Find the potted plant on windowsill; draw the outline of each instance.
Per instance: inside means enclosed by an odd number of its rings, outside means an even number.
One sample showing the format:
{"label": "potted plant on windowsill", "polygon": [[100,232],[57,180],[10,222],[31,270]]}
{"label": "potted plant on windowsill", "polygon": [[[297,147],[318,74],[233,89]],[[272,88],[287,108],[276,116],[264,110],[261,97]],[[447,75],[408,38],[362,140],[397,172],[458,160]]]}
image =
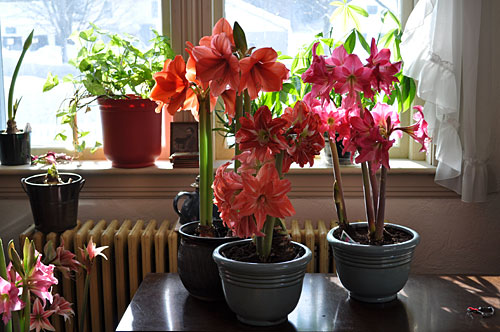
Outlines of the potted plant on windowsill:
{"label": "potted plant on windowsill", "polygon": [[[412,80],[400,74],[401,62],[391,62],[391,51],[385,48],[379,51],[373,38],[370,48],[360,34],[354,31],[346,43],[335,48],[329,57],[316,54],[318,43],[313,46],[313,61],[302,77],[305,82],[313,84],[311,92],[304,100],[309,103],[332,109],[332,119],[328,131],[332,147],[335,140],[342,141],[345,147],[343,151],[349,151],[355,162],[361,165],[367,223],[348,223],[337,149],[332,148],[334,176],[334,200],[340,225],[330,231],[327,238],[333,249],[338,277],[354,299],[369,302],[386,302],[396,298],[397,293],[407,281],[414,249],[419,242],[419,237],[416,232],[406,227],[385,223],[386,189],[389,165],[389,151],[396,139],[406,133],[422,145],[422,150],[426,150],[429,139],[427,135],[427,124],[424,119],[421,107],[415,106],[414,124],[407,126],[400,126],[398,110],[394,105],[399,105],[402,112],[410,107],[414,96],[415,86]],[[357,55],[352,53],[357,36],[369,55],[364,66]],[[380,169],[378,179],[376,172]]]}
{"label": "potted plant on windowsill", "polygon": [[79,194],[86,181],[80,175],[73,173],[59,173],[55,162],[48,168],[47,173],[35,175],[21,179],[21,184],[29,199],[35,225],[35,228],[43,233],[60,232],[76,227],[77,223],[79,198]]}
{"label": "potted plant on windowsill", "polygon": [[[161,110],[156,103],[148,98],[154,84],[153,73],[161,70],[165,59],[174,56],[167,38],[154,31],[153,46],[147,52],[142,52],[133,44],[137,41],[130,36],[124,37],[104,31],[91,23],[91,28],[81,32],[74,38],[81,47],[76,58],[69,61],[82,73],[78,77],[66,76],[65,81],[72,82],[75,86],[74,96],[68,99],[67,106],[58,111],[58,117],[71,126],[73,135],[73,146],[78,153],[85,149],[85,141],[81,141],[85,133],[80,131],[77,124],[77,112],[81,110],[90,111],[89,105],[97,100],[100,109],[103,134],[103,148],[106,158],[112,161],[114,167],[130,168],[152,166],[161,152]],[[58,84],[58,78],[49,74],[43,91],[48,91]]]}
{"label": "potted plant on windowsill", "polygon": [[31,151],[30,132],[25,130],[19,130],[15,120],[21,99],[14,101],[14,93],[15,83],[24,57],[32,42],[34,31],[33,29],[25,41],[22,52],[19,58],[11,79],[8,98],[7,113],[7,129],[0,132],[0,160],[2,165],[18,165],[29,164],[31,160]]}

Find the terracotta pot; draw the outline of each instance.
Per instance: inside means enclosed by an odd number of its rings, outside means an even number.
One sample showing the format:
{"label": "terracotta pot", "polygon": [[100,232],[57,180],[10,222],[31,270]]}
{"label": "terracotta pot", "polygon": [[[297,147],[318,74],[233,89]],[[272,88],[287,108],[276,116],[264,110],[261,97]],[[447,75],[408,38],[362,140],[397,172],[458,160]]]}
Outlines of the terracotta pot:
{"label": "terracotta pot", "polygon": [[[31,208],[35,224],[35,228],[43,233],[60,232],[76,227],[77,221],[79,197],[79,193],[83,187],[85,181],[80,175],[72,173],[59,173],[60,177],[66,183],[58,184],[43,184],[45,174],[40,174],[21,179],[21,183],[24,190],[29,196]],[[66,182],[71,178],[71,183]]]}
{"label": "terracotta pot", "polygon": [[103,148],[106,158],[111,161],[113,167],[128,168],[135,168],[152,166],[161,153],[161,126],[162,120],[161,113],[154,112],[158,104],[148,99],[140,99],[136,98],[126,99],[119,99],[99,98],[98,102],[101,112],[101,116],[103,135]]}
{"label": "terracotta pot", "polygon": [[31,159],[30,132],[25,133],[23,130],[15,134],[9,134],[4,131],[0,132],[0,160],[2,165],[11,166],[18,165],[31,164]]}
{"label": "terracotta pot", "polygon": [[195,230],[200,222],[194,221],[181,226],[179,233],[181,236],[178,252],[178,274],[184,286],[192,296],[205,301],[213,301],[222,300],[224,297],[221,283],[217,267],[212,258],[212,254],[215,248],[222,244],[240,239],[236,237],[202,237],[194,235]]}
{"label": "terracotta pot", "polygon": [[[333,228],[327,235],[327,239],[332,248],[336,266],[337,274],[343,286],[348,290],[351,297],[357,300],[370,303],[379,303],[388,302],[396,299],[398,293],[405,285],[409,276],[410,266],[415,248],[420,241],[418,233],[411,229],[403,226],[386,223],[386,225],[400,230],[412,235],[411,239],[402,243],[379,246],[345,242],[336,238],[333,234],[338,227]],[[354,228],[367,227],[367,222],[349,223]]]}
{"label": "terracotta pot", "polygon": [[246,239],[221,245],[214,250],[213,257],[218,266],[227,304],[241,322],[251,325],[260,326],[271,326],[280,324],[286,321],[289,313],[293,311],[297,304],[301,294],[303,281],[307,264],[312,260],[312,252],[305,246],[296,242],[292,242],[294,246],[299,247],[299,257],[289,261],[278,263],[253,263],[237,261],[225,257],[222,253],[231,247],[248,243],[252,239]]}

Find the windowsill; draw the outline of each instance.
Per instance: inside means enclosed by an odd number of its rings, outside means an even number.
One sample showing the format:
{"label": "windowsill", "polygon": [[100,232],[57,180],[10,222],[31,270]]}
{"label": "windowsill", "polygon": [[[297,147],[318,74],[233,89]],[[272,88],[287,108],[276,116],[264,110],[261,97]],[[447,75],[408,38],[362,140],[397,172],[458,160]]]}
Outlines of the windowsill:
{"label": "windowsill", "polygon": [[[77,161],[58,166],[61,172],[72,172],[80,174],[85,178],[86,182],[80,196],[84,198],[97,199],[171,199],[180,191],[193,191],[189,184],[193,183],[198,172],[198,168],[173,168],[171,163],[167,161],[157,161],[155,166],[131,169],[113,168],[110,161],[98,160],[100,161]],[[424,162],[399,159],[393,159],[391,163],[390,175],[387,185],[387,197],[458,197],[455,193],[444,188],[434,183],[435,167],[431,166]],[[292,198],[331,198],[333,182],[332,169],[317,159],[313,167],[306,167],[302,169],[297,165],[293,165],[286,177],[292,184],[292,191],[288,194]],[[40,165],[34,166],[24,165],[22,166],[0,166],[0,199],[28,199],[20,184],[20,178],[44,172],[48,165]],[[362,198],[363,193],[360,167],[355,165],[341,165],[344,191],[346,197]],[[221,165],[225,161],[216,161],[215,167]]]}
{"label": "windowsill", "polygon": [[[198,174],[198,168],[173,168],[169,161],[157,161],[154,166],[139,168],[115,168],[111,166],[111,162],[106,160],[87,160],[83,161],[74,161],[69,163],[57,165],[60,172],[74,172],[84,174],[82,175],[91,174],[99,175],[112,174],[122,175],[129,174],[149,174],[153,175],[164,174]],[[394,159],[390,160],[391,168],[388,173],[395,174],[435,174],[435,167],[430,165],[424,161],[416,161],[405,159]],[[0,166],[0,175],[30,175],[39,172],[45,172],[49,166],[47,165],[38,165]],[[302,168],[296,164],[292,164],[289,174],[331,174],[333,168],[327,165],[321,160],[317,159],[312,167],[306,167]],[[360,169],[359,165],[341,165],[342,174],[360,174]],[[214,167],[216,168],[226,162],[225,160],[219,160],[214,162]]]}

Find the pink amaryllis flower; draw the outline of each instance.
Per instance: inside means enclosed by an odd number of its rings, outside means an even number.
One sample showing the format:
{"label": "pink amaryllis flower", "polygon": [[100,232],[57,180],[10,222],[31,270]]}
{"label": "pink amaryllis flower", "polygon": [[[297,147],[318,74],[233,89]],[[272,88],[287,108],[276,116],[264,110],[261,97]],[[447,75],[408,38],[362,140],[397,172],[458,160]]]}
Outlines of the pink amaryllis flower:
{"label": "pink amaryllis flower", "polygon": [[278,118],[273,119],[271,112],[267,106],[261,106],[254,115],[250,115],[246,118],[244,117],[240,118],[241,128],[236,134],[236,142],[239,146],[241,150],[250,150],[260,161],[264,160],[269,150],[273,155],[287,148],[286,142],[282,134],[283,128],[287,123],[286,119]]}
{"label": "pink amaryllis flower", "polygon": [[379,52],[374,38],[372,38],[370,56],[367,60],[367,67],[372,69],[372,75],[371,84],[374,89],[378,91],[384,90],[387,95],[391,94],[391,87],[393,82],[400,82],[395,76],[401,69],[401,61],[396,63],[391,63],[390,60],[391,53],[389,49],[385,48]]}
{"label": "pink amaryllis flower", "polygon": [[38,254],[37,260],[33,271],[31,275],[27,276],[26,280],[28,288],[32,293],[45,302],[47,299],[51,304],[53,300],[53,296],[51,292],[51,286],[58,284],[58,280],[54,275],[54,270],[55,266],[52,264],[46,265],[41,262],[41,255]]}
{"label": "pink amaryllis flower", "polygon": [[81,263],[74,258],[77,256],[70,251],[64,248],[64,241],[62,241],[60,246],[56,248],[56,258],[52,262],[56,267],[59,270],[66,276],[69,277],[70,272],[78,272]]}
{"label": "pink amaryllis flower", "polygon": [[273,164],[269,163],[263,165],[255,176],[245,173],[241,174],[243,186],[243,190],[235,197],[235,202],[233,207],[239,211],[241,216],[247,216],[254,215],[258,231],[262,229],[266,220],[267,215],[279,218],[283,218],[294,215],[295,211],[290,201],[286,195],[291,189],[291,183],[285,179],[280,179],[278,172]]}
{"label": "pink amaryllis flower", "polygon": [[224,18],[221,18],[214,26],[212,30],[212,35],[202,37],[199,42],[199,45],[204,46],[210,47],[212,37],[218,34],[224,33],[230,41],[233,48],[235,45],[233,34],[233,30],[231,26],[228,21]]}
{"label": "pink amaryllis flower", "polygon": [[413,118],[416,122],[415,124],[405,127],[396,128],[408,134],[416,141],[422,145],[420,152],[428,150],[428,146],[430,142],[430,139],[428,135],[428,128],[427,130],[428,125],[424,118],[422,106],[418,105],[413,107],[417,112],[413,114]]}
{"label": "pink amaryllis flower", "polygon": [[57,314],[63,317],[65,321],[73,316],[74,316],[74,312],[71,307],[72,304],[66,300],[58,294],[55,294],[53,300],[53,301],[49,309],[53,311],[54,314]]}
{"label": "pink amaryllis flower", "polygon": [[82,263],[86,268],[87,270],[87,274],[91,274],[91,269],[94,263],[97,256],[101,256],[105,259],[107,260],[107,258],[103,252],[104,250],[108,248],[108,246],[106,246],[96,247],[96,245],[93,241],[92,237],[91,237],[85,249],[80,248],[81,259]]}
{"label": "pink amaryllis flower", "polygon": [[371,111],[372,116],[374,121],[374,124],[378,126],[382,136],[386,138],[401,138],[403,133],[395,131],[395,129],[400,123],[399,115],[397,111],[391,106],[384,103],[378,102],[375,106]]}
{"label": "pink amaryllis flower", "polygon": [[336,133],[344,118],[345,111],[342,109],[337,109],[333,101],[329,100],[323,105],[316,99],[311,100],[311,93],[309,93],[304,96],[304,100],[308,105],[314,113],[318,114],[321,120],[319,131],[322,133],[328,133],[330,139],[335,140],[336,138]]}
{"label": "pink amaryllis flower", "polygon": [[333,74],[333,69],[334,67],[331,58],[327,66],[327,60],[325,56],[317,55],[316,50],[319,42],[314,44],[312,51],[313,57],[312,62],[310,66],[302,75],[302,80],[306,83],[312,84],[311,94],[314,98],[320,95],[322,100],[326,100],[329,99],[329,94],[332,89],[334,85],[335,81]]}
{"label": "pink amaryllis flower", "polygon": [[372,73],[371,69],[363,66],[358,56],[354,54],[350,54],[345,57],[344,62],[341,66],[336,66],[333,70],[333,77],[337,82],[334,84],[335,92],[342,95],[348,92],[347,99],[350,104],[354,103],[357,92],[363,92],[366,98],[373,98],[373,92],[370,85]]}
{"label": "pink amaryllis flower", "polygon": [[11,317],[11,312],[20,310],[24,306],[23,302],[19,298],[19,290],[16,286],[14,282],[10,282],[0,277],[0,314],[2,314],[2,319],[5,325],[10,321]]}
{"label": "pink amaryllis flower", "polygon": [[277,54],[275,50],[271,48],[260,48],[253,52],[250,57],[246,57],[240,60],[241,78],[239,91],[241,92],[246,88],[252,100],[257,98],[260,91],[280,91],[282,88],[282,84],[283,80],[287,79],[289,71],[283,63],[277,62]]}
{"label": "pink amaryllis flower", "polygon": [[232,46],[231,41],[224,32],[212,36],[210,46],[197,46],[192,49],[192,54],[196,62],[196,70],[197,76],[203,84],[209,83],[211,94],[216,97],[222,94],[228,87],[233,90],[237,91],[239,87],[240,73],[239,62],[237,58],[232,52]]}
{"label": "pink amaryllis flower", "polygon": [[38,332],[42,330],[55,331],[55,328],[51,324],[48,319],[54,312],[53,310],[44,310],[43,306],[39,298],[36,298],[33,304],[32,312],[30,315],[30,330],[35,330]]}

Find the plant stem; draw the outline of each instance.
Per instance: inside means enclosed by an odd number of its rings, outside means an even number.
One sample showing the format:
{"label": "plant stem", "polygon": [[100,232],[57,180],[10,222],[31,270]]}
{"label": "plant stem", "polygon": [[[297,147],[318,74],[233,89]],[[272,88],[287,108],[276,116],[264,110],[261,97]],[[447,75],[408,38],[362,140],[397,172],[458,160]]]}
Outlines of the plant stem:
{"label": "plant stem", "polygon": [[375,217],[373,205],[373,201],[371,197],[370,190],[370,183],[369,174],[370,170],[369,170],[366,162],[361,162],[362,169],[363,187],[365,202],[366,215],[369,227],[369,232],[371,236],[375,231]]}
{"label": "plant stem", "polygon": [[[25,332],[29,332],[30,324],[31,305],[30,300],[30,291],[28,287],[29,286],[23,286],[23,292],[21,298],[21,299],[25,304],[23,316],[23,329],[21,329]],[[23,279],[23,284],[27,284],[26,283]]]}
{"label": "plant stem", "polygon": [[[236,96],[235,107],[235,119],[234,117],[235,125],[235,136],[241,127],[241,124],[239,120],[243,115],[243,99],[242,95],[238,95]],[[237,172],[238,169],[241,164],[240,160],[235,160],[234,163],[234,172]],[[237,156],[242,152],[239,148],[239,144],[235,142],[235,156]]]}
{"label": "plant stem", "polygon": [[200,166],[199,164],[200,176],[199,190],[200,196],[200,225],[205,226],[212,226],[212,204],[213,194],[211,185],[213,181],[212,138],[212,129],[209,96],[205,97],[199,97],[199,102],[200,106],[199,113],[199,130],[200,134],[199,141],[199,156]]}
{"label": "plant stem", "polygon": [[377,179],[376,174],[371,172],[371,162],[368,162],[368,166],[370,179],[370,183],[371,187],[373,204],[374,208],[374,215],[377,215],[378,207],[378,197],[379,199],[378,190],[378,183]]}
{"label": "plant stem", "polygon": [[261,261],[266,262],[269,255],[271,251],[273,235],[274,226],[275,222],[275,217],[267,215],[265,223],[263,229],[264,237],[257,237],[256,245],[256,249]]}
{"label": "plant stem", "polygon": [[[339,158],[335,141],[330,138],[328,139],[331,151],[332,158],[333,170],[335,180],[334,187],[334,202],[337,208],[337,212],[339,223],[343,228],[347,227],[348,223],[346,212],[345,202],[343,192],[342,179],[340,169]],[[335,190],[335,186],[337,186],[338,190]]]}
{"label": "plant stem", "polygon": [[10,332],[11,331],[20,332],[20,326],[19,311],[14,311],[16,312],[12,312],[12,317],[11,321],[7,324],[6,329],[6,331]]}
{"label": "plant stem", "polygon": [[88,273],[87,272],[85,280],[84,293],[84,298],[83,305],[80,311],[79,320],[79,332],[83,332],[84,327],[85,317],[87,306],[89,295],[89,294],[90,274]]}
{"label": "plant stem", "polygon": [[377,216],[375,228],[375,240],[378,241],[383,239],[384,221],[385,210],[386,194],[387,170],[383,165],[381,169],[380,184],[380,193],[378,203]]}

